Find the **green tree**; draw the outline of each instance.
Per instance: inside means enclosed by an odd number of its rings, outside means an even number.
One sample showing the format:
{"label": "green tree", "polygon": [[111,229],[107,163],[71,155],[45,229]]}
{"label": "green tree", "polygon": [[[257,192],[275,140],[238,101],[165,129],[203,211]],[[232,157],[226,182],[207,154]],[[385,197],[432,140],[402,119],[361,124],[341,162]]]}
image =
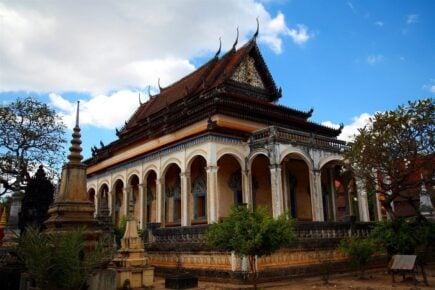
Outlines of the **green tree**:
{"label": "green tree", "polygon": [[341,240],[339,246],[339,250],[347,256],[351,262],[357,266],[360,274],[359,275],[360,279],[364,279],[364,273],[365,267],[375,252],[378,247],[373,239],[352,236],[351,237],[347,237]]}
{"label": "green tree", "polygon": [[416,213],[422,218],[413,200],[420,190],[423,183],[430,184],[434,175],[434,154],[435,108],[434,99],[430,98],[409,103],[405,106],[400,106],[394,110],[376,114],[364,128],[360,129],[349,151],[344,154],[348,165],[357,177],[361,178],[371,190],[375,191],[382,196],[382,205],[393,219],[397,217],[391,206],[393,200],[400,197],[406,200],[416,209]]}
{"label": "green tree", "polygon": [[270,255],[284,245],[288,243],[295,238],[293,227],[293,222],[287,213],[274,220],[265,208],[261,208],[253,212],[248,208],[244,206],[237,207],[233,206],[229,217],[219,223],[215,223],[210,226],[206,234],[206,239],[210,246],[227,251],[233,251],[236,255],[247,257],[249,265],[249,271],[254,279],[257,277],[257,272],[255,260],[259,257]]}
{"label": "green tree", "polygon": [[26,184],[30,178],[29,172],[35,171],[38,166],[42,164],[49,168],[56,168],[64,158],[61,153],[65,142],[64,134],[65,126],[60,118],[55,112],[46,105],[30,97],[26,97],[5,105],[0,105],[0,183],[4,186],[0,196],[8,192],[12,192],[24,189]]}

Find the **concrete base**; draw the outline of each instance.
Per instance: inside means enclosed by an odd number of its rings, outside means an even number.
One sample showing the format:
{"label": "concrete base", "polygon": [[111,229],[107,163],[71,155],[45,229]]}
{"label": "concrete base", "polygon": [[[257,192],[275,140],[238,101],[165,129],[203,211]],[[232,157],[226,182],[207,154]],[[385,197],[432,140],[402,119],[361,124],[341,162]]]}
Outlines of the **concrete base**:
{"label": "concrete base", "polygon": [[104,270],[99,270],[88,279],[87,283],[89,286],[89,290],[116,290],[116,271],[110,269],[106,269]]}
{"label": "concrete base", "polygon": [[153,286],[154,280],[154,267],[148,266],[137,268],[132,267],[126,268],[121,268],[113,269],[116,273],[116,289],[121,289],[128,284],[131,289],[133,289]]}
{"label": "concrete base", "polygon": [[188,274],[178,274],[176,275],[172,275],[165,278],[165,288],[170,289],[179,289],[196,288],[198,285],[198,278]]}

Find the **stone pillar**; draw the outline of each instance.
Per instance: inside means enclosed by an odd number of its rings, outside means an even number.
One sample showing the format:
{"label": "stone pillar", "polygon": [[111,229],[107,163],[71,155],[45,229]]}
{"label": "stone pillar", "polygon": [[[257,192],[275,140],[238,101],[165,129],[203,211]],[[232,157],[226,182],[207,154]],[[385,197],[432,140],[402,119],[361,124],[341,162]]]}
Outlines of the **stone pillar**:
{"label": "stone pillar", "polygon": [[284,212],[283,207],[283,202],[282,183],[282,179],[281,166],[277,164],[273,164],[275,165],[270,165],[271,187],[272,203],[273,217],[276,218]]}
{"label": "stone pillar", "polygon": [[286,166],[282,166],[282,175],[281,180],[282,178],[283,196],[283,207],[284,211],[290,211],[289,206],[288,208],[289,202],[289,181],[287,175],[287,170]]}
{"label": "stone pillar", "polygon": [[161,223],[163,226],[164,218],[163,219],[164,211],[164,205],[163,198],[165,193],[164,192],[165,181],[163,176],[163,178],[157,178],[156,181],[156,208],[157,206],[156,213],[156,219],[157,223]]}
{"label": "stone pillar", "polygon": [[[4,234],[3,242],[2,246],[8,248],[12,248],[16,246],[16,242],[15,239],[20,235],[19,222],[19,214],[21,210],[22,201],[24,193],[19,190],[12,193],[12,200],[9,213],[9,217],[7,223]],[[6,214],[6,210],[4,210],[4,214]]]}
{"label": "stone pillar", "polygon": [[243,198],[243,202],[247,204],[249,206],[247,207],[253,208],[252,194],[251,179],[252,181],[251,171],[249,170],[243,170],[242,173],[242,186]]}
{"label": "stone pillar", "polygon": [[122,208],[121,212],[123,216],[127,217],[128,215],[128,211],[129,201],[128,197],[131,191],[132,191],[132,187],[130,186],[128,187],[124,187],[123,190],[123,201]]}
{"label": "stone pillar", "polygon": [[355,182],[357,193],[358,201],[359,215],[360,221],[366,222],[370,221],[370,219],[368,205],[367,193],[365,184],[362,179],[358,178],[355,178]]}
{"label": "stone pillar", "polygon": [[108,201],[109,213],[112,219],[113,224],[115,221],[115,208],[114,210],[115,204],[115,191],[113,190],[108,192]]}
{"label": "stone pillar", "polygon": [[181,226],[189,226],[191,223],[190,207],[191,183],[190,173],[191,172],[188,171],[180,173],[181,187]]}
{"label": "stone pillar", "polygon": [[336,202],[335,197],[336,199],[335,185],[334,174],[334,170],[332,166],[328,171],[329,173],[330,188],[331,196],[331,202],[333,217],[333,221],[337,221],[336,210]]}
{"label": "stone pillar", "polygon": [[95,192],[94,197],[94,217],[96,217],[97,216],[99,212],[100,200],[100,194],[97,193],[99,192]]}
{"label": "stone pillar", "polygon": [[217,175],[218,167],[216,166],[209,166],[206,168],[207,176],[207,207],[208,223],[212,223],[218,220],[218,210],[217,187]]}
{"label": "stone pillar", "polygon": [[324,221],[323,208],[323,201],[321,189],[321,171],[317,169],[313,170],[310,170],[310,183],[311,195],[312,209],[313,221]]}
{"label": "stone pillar", "polygon": [[146,229],[145,220],[147,208],[146,191],[146,180],[144,183],[140,184],[138,184],[139,196],[139,202],[140,206],[139,211],[139,228],[142,229]]}

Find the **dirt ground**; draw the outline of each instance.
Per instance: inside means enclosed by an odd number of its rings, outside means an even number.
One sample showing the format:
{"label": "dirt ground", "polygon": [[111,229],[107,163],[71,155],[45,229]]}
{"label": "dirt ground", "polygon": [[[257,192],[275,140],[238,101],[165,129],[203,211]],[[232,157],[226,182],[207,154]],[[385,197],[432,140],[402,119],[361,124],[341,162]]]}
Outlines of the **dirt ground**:
{"label": "dirt ground", "polygon": [[[423,282],[423,276],[418,272],[416,276],[417,280],[416,284],[408,275],[404,281],[402,276],[396,275],[395,279],[396,283],[392,283],[391,275],[387,273],[386,269],[379,269],[367,271],[365,280],[361,280],[357,278],[357,273],[338,274],[332,275],[329,280],[329,284],[325,285],[321,277],[299,278],[286,281],[264,283],[257,285],[257,289],[287,289],[292,290],[301,289],[305,290],[318,289],[343,289],[374,290],[412,290],[435,289],[435,264],[426,266],[425,270],[429,286],[425,286]],[[223,289],[234,290],[239,289],[244,290],[253,289],[253,287],[248,285],[237,285],[220,283],[204,282],[200,281],[197,289],[212,290],[225,290]],[[164,278],[157,277],[153,289],[164,289]]]}

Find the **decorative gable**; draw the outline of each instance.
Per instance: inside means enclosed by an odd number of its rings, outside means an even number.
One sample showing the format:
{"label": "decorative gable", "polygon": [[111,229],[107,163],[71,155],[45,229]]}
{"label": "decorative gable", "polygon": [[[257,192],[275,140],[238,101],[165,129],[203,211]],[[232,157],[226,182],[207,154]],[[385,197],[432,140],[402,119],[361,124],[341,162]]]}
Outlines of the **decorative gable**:
{"label": "decorative gable", "polygon": [[265,86],[255,65],[255,61],[253,57],[249,56],[239,65],[234,73],[231,77],[232,80],[242,83],[247,84],[254,87],[262,89],[265,89]]}

